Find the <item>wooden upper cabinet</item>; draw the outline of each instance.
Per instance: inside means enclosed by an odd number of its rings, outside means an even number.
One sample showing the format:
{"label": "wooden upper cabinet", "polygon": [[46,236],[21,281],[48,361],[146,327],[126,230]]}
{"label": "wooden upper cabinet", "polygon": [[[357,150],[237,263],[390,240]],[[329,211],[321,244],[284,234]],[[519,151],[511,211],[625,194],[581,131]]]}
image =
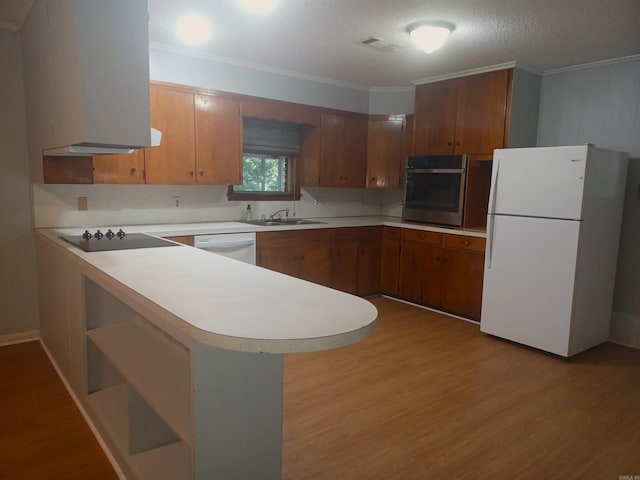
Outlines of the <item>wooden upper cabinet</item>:
{"label": "wooden upper cabinet", "polygon": [[414,134],[415,114],[409,114],[405,116],[405,126],[403,134],[403,157],[407,157],[414,154]]}
{"label": "wooden upper cabinet", "polygon": [[507,96],[511,70],[500,70],[477,75],[465,77],[458,79],[456,126],[456,146],[455,153],[481,154],[486,153],[492,153],[494,149],[503,147],[505,143],[505,125],[507,109]]}
{"label": "wooden upper cabinet", "polygon": [[355,114],[351,115],[345,115],[333,113],[323,113],[321,119],[320,160],[319,177],[319,186],[326,187],[364,187],[366,172],[367,135],[367,116]]}
{"label": "wooden upper cabinet", "polygon": [[400,188],[403,157],[404,116],[373,115],[369,117],[367,137],[367,165],[366,188]]}
{"label": "wooden upper cabinet", "polygon": [[452,154],[454,150],[456,119],[456,104],[457,80],[449,80],[440,82],[417,86],[415,98],[414,129],[414,154],[419,155],[428,154],[432,155],[445,154]]}
{"label": "wooden upper cabinet", "polygon": [[201,184],[236,185],[242,183],[242,117],[240,109],[240,103],[236,100],[207,95],[195,95],[195,138],[196,160],[196,183]]}
{"label": "wooden upper cabinet", "polygon": [[495,148],[502,148],[505,144],[505,125],[508,107],[508,96],[512,70],[499,70],[455,79],[417,86],[416,91],[414,136],[414,155],[466,154],[477,154],[492,153]]}
{"label": "wooden upper cabinet", "polygon": [[102,155],[93,157],[93,181],[97,184],[145,184],[145,158],[144,149],[139,149],[130,154]]}
{"label": "wooden upper cabinet", "polygon": [[152,86],[150,95],[151,113],[151,125],[162,132],[162,138],[160,146],[145,149],[145,158],[146,178],[148,184],[195,184],[195,149],[194,94],[188,92],[156,86]]}

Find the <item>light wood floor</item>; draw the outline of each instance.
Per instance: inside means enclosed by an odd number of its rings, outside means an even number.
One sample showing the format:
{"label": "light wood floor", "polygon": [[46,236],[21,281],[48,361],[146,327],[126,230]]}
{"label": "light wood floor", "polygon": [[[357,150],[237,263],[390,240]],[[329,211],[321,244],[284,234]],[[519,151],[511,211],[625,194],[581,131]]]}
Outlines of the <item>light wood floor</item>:
{"label": "light wood floor", "polygon": [[[381,313],[376,333],[364,342],[337,350],[285,356],[285,384],[283,480],[436,479],[616,479],[622,475],[640,475],[640,352],[608,343],[567,361],[480,334],[479,326],[382,298],[372,299]],[[37,342],[0,348],[0,479],[115,479],[116,477]]]}
{"label": "light wood floor", "polygon": [[287,356],[285,366],[284,480],[341,479],[617,479],[621,475],[640,475],[640,351],[611,344],[602,345],[568,361],[481,334],[476,325],[382,298],[373,299],[381,314],[376,333],[364,342],[337,350]]}

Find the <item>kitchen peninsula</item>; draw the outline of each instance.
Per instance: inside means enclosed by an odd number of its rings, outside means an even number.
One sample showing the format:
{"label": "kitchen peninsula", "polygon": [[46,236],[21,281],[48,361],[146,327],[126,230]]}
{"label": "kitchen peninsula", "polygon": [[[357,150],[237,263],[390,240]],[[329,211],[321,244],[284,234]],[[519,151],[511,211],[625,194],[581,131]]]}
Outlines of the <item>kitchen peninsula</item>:
{"label": "kitchen peninsula", "polygon": [[102,438],[126,478],[243,479],[249,478],[280,479],[282,432],[282,354],[336,348],[362,340],[373,332],[377,310],[366,300],[291,277],[184,246],[86,253],[59,239],[60,231],[42,230],[37,232],[37,243],[42,339],[57,367]]}

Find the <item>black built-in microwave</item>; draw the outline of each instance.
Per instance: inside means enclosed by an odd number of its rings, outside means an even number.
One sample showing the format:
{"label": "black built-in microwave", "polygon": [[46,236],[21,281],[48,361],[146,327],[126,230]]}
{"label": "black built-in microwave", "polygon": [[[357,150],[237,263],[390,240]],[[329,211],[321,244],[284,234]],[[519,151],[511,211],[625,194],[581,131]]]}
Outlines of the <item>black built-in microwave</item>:
{"label": "black built-in microwave", "polygon": [[417,156],[409,157],[407,161],[404,203],[403,204],[403,219],[451,226],[462,226],[464,206],[465,187],[466,183],[467,157],[463,155],[443,155],[439,156]]}

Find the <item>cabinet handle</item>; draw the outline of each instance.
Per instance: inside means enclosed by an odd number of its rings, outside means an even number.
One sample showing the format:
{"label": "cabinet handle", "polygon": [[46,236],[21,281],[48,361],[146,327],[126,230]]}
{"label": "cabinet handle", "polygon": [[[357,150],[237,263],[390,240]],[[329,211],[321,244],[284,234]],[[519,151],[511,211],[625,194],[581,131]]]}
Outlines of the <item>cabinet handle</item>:
{"label": "cabinet handle", "polygon": [[461,142],[457,141],[455,142],[456,146],[459,146],[461,144],[459,143]]}
{"label": "cabinet handle", "polygon": [[135,175],[137,170],[136,169],[134,166],[130,171],[131,175]]}
{"label": "cabinet handle", "polygon": [[190,170],[189,173],[189,174],[192,178],[195,174],[194,170]]}
{"label": "cabinet handle", "polygon": [[468,246],[472,243],[471,242],[467,240],[463,240],[465,241],[462,241],[462,243],[464,246]]}
{"label": "cabinet handle", "polygon": [[200,171],[199,169],[199,174],[200,176],[204,176],[204,171],[202,168]]}
{"label": "cabinet handle", "polygon": [[453,144],[453,142],[452,141],[448,141],[447,144],[448,146],[452,146]]}

